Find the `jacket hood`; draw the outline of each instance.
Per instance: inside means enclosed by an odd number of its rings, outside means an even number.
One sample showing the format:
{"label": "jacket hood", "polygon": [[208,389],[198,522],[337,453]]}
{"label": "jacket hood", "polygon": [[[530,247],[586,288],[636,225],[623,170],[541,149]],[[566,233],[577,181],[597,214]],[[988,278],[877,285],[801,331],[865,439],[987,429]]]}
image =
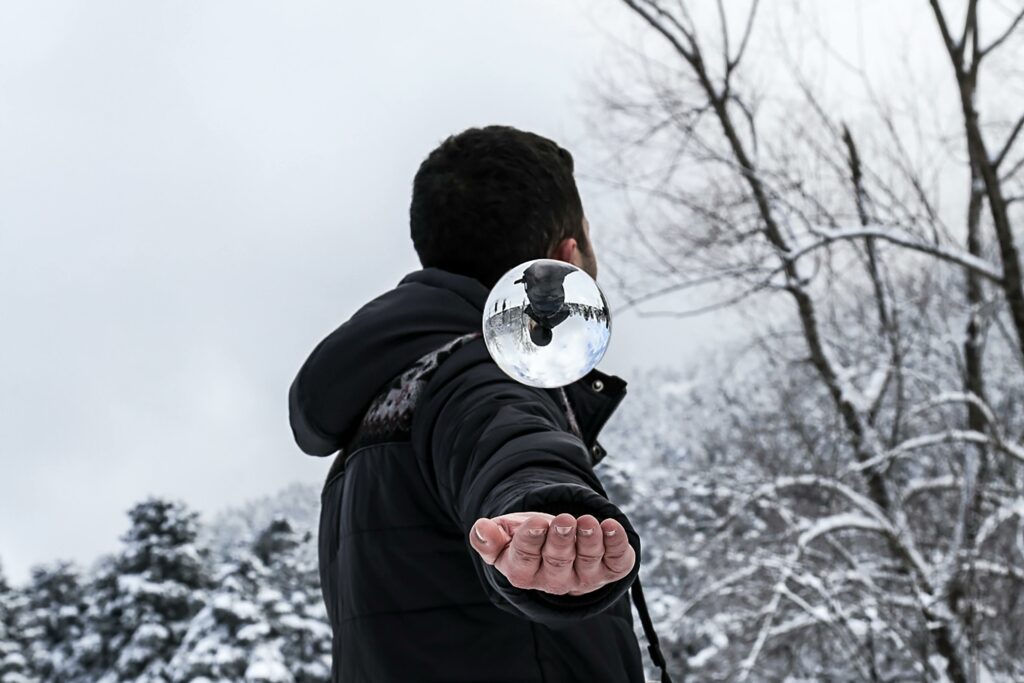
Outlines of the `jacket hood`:
{"label": "jacket hood", "polygon": [[289,390],[289,419],[296,442],[309,455],[327,456],[343,448],[355,431],[372,401],[388,382],[424,355],[458,336],[481,330],[483,310],[489,291],[479,280],[436,268],[425,268],[406,275],[396,287],[367,303],[315,347],[300,369]]}

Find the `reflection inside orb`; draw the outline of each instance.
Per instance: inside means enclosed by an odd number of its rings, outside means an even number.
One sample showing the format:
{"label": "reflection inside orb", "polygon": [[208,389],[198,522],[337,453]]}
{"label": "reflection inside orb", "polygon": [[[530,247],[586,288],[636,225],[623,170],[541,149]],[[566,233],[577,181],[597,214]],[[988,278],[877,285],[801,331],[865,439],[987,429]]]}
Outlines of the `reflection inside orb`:
{"label": "reflection inside orb", "polygon": [[571,264],[549,259],[537,259],[513,268],[496,283],[487,300],[483,318],[484,339],[495,362],[514,379],[528,385],[549,388],[567,385],[581,378],[596,365],[604,354],[610,337],[610,316],[604,296],[593,279],[585,272]]}
{"label": "reflection inside orb", "polygon": [[555,261],[538,261],[526,268],[522,277],[512,284],[524,284],[529,303],[523,311],[530,319],[529,325],[531,341],[538,346],[547,346],[553,338],[553,328],[565,320],[570,314],[569,308],[565,303],[564,281],[567,275],[575,271],[574,267]]}

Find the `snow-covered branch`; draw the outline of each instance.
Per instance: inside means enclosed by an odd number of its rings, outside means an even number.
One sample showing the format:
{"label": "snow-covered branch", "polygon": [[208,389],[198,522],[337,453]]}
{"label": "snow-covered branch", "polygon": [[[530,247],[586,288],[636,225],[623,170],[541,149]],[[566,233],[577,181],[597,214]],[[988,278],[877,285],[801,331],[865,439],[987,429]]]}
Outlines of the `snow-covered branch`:
{"label": "snow-covered branch", "polygon": [[995,532],[1001,525],[1016,516],[1024,520],[1024,498],[1021,498],[999,508],[986,517],[980,526],[976,538],[977,547],[981,547]]}
{"label": "snow-covered branch", "polygon": [[813,233],[820,239],[791,252],[790,257],[794,259],[838,241],[869,238],[878,239],[898,246],[929,255],[941,260],[963,267],[995,283],[1001,283],[1003,279],[1002,270],[988,261],[961,250],[923,241],[908,233],[891,227],[878,225],[841,229],[834,229],[822,227],[812,227]]}
{"label": "snow-covered branch", "polygon": [[894,532],[890,526],[881,522],[877,519],[858,513],[841,513],[817,520],[812,526],[800,535],[798,542],[800,546],[806,546],[820,536],[847,529],[855,529],[873,531],[893,536]]}

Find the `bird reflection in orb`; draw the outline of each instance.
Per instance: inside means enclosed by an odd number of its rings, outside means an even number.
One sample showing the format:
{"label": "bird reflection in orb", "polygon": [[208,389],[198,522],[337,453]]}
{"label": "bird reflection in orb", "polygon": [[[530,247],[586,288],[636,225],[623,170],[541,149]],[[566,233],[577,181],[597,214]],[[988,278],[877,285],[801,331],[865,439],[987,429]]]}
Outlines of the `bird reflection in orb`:
{"label": "bird reflection in orb", "polygon": [[493,287],[485,305],[483,320],[484,338],[490,353],[499,367],[516,380],[528,385],[549,388],[567,385],[582,377],[596,365],[604,354],[610,337],[610,318],[607,304],[597,284],[586,272],[571,264],[551,259],[540,259],[524,263],[507,272]]}

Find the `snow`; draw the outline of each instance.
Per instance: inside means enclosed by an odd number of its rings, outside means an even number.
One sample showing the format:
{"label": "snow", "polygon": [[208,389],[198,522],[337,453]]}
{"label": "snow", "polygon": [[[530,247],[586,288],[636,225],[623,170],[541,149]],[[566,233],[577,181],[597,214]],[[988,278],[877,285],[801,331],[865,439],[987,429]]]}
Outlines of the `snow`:
{"label": "snow", "polygon": [[239,641],[244,642],[257,642],[269,634],[271,630],[269,626],[263,622],[249,625],[240,629],[236,635]]}
{"label": "snow", "polygon": [[712,657],[719,653],[719,648],[712,646],[710,646],[703,649],[695,655],[689,658],[688,659],[688,665],[692,668],[700,668],[706,665]]}
{"label": "snow", "polygon": [[878,400],[887,383],[891,370],[887,363],[876,369],[869,378],[862,391],[862,396],[863,404],[860,409],[867,412]]}
{"label": "snow", "polygon": [[246,669],[245,676],[246,681],[273,683],[287,683],[294,680],[294,679],[282,662],[259,661],[252,664]]}
{"label": "snow", "polygon": [[5,673],[3,679],[3,683],[36,683],[35,679],[23,675],[18,673]]}
{"label": "snow", "polygon": [[292,683],[294,678],[286,666],[280,651],[274,642],[258,646],[253,655],[253,660],[245,670],[245,681],[255,683]]}
{"label": "snow", "polygon": [[162,624],[148,623],[144,623],[136,629],[134,636],[134,640],[163,640],[168,638],[170,634],[169,630]]}

